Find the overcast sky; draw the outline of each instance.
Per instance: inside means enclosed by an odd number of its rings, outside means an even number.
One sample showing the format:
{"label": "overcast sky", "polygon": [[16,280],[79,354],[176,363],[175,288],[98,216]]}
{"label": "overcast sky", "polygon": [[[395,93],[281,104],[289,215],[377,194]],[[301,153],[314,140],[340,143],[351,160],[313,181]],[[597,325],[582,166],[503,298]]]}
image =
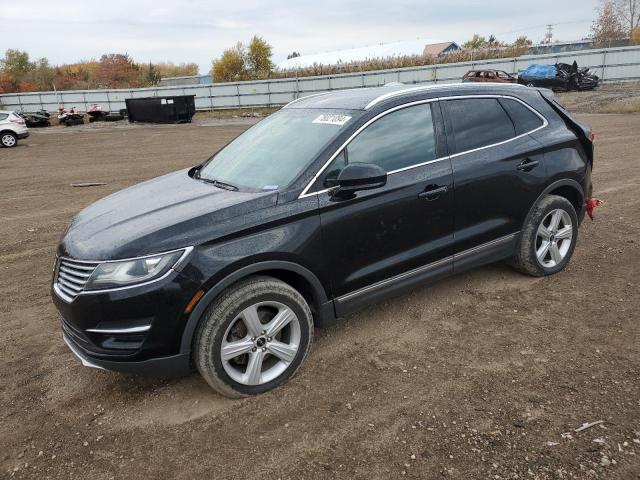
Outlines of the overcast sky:
{"label": "overcast sky", "polygon": [[28,51],[32,57],[47,57],[53,65],[98,57],[103,53],[128,53],[138,62],[155,61],[196,62],[202,73],[209,73],[212,59],[237,41],[247,41],[255,34],[262,36],[274,46],[274,62],[282,61],[293,50],[306,54],[419,38],[427,38],[463,42],[474,33],[486,35],[493,33],[501,40],[509,41],[525,34],[536,43],[543,38],[546,23],[554,23],[554,38],[561,40],[576,40],[588,34],[598,0],[538,0],[531,2],[512,0],[322,0],[318,1],[260,0],[186,0],[182,1],[148,0],[0,0],[1,50],[16,48]]}

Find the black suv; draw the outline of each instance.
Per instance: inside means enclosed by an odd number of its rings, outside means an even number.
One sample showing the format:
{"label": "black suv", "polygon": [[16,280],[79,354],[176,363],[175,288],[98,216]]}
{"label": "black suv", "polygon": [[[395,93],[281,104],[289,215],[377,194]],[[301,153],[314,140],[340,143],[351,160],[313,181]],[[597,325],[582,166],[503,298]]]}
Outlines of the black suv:
{"label": "black suv", "polygon": [[574,120],[555,100],[551,92],[514,85],[468,84],[421,87],[395,86],[324,93],[296,100],[252,127],[201,165],[153,179],[106,197],[77,214],[59,246],[52,287],[54,301],[61,314],[64,340],[84,365],[113,370],[171,376],[189,373],[194,365],[213,388],[229,397],[257,394],[281,385],[299,369],[311,346],[314,329],[403,290],[487,263],[507,259],[519,270],[536,277],[562,271],[572,255],[591,189],[593,150],[591,130]]}

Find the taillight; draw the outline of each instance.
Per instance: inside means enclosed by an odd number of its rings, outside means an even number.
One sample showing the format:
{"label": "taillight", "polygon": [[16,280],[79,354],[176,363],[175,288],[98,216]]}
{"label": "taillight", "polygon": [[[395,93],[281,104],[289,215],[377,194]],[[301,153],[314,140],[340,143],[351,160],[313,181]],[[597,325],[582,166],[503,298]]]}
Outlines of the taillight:
{"label": "taillight", "polygon": [[15,123],[20,125],[24,125],[25,123],[26,122],[22,119],[10,119],[10,122]]}
{"label": "taillight", "polygon": [[588,139],[593,143],[595,140],[596,136],[594,132],[592,130],[588,135]]}

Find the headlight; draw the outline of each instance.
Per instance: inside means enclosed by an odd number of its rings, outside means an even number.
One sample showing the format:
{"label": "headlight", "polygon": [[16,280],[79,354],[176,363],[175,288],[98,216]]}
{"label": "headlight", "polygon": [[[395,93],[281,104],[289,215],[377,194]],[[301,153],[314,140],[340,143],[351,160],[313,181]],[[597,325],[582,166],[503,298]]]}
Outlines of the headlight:
{"label": "headlight", "polygon": [[190,247],[185,249],[149,256],[119,261],[111,261],[102,263],[98,265],[87,282],[85,290],[98,290],[116,288],[135,285],[148,282],[159,279],[165,275],[181,261],[193,249]]}

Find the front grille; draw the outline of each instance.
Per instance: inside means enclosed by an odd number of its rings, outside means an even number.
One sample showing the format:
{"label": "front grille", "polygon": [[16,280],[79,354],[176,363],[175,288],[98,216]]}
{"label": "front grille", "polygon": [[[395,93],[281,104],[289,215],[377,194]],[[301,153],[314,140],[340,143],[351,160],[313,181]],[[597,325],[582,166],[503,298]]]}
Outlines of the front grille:
{"label": "front grille", "polygon": [[57,293],[65,300],[69,302],[76,298],[77,295],[84,290],[85,285],[95,269],[99,264],[99,262],[94,262],[80,261],[67,258],[59,258],[57,263],[55,275],[54,286]]}

